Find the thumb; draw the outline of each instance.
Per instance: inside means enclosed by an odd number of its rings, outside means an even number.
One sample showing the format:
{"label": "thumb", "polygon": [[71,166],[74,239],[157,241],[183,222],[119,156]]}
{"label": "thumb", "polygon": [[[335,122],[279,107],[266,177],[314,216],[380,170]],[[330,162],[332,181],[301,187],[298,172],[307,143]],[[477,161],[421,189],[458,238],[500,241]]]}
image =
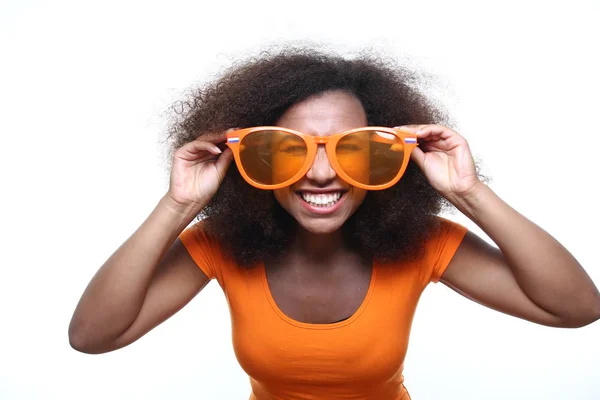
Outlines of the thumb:
{"label": "thumb", "polygon": [[416,147],[417,148],[414,148],[411,154],[411,160],[415,162],[420,169],[423,170],[425,159],[425,154],[420,148]]}
{"label": "thumb", "polygon": [[219,157],[215,163],[215,166],[219,174],[221,180],[224,178],[225,174],[231,163],[234,157],[231,150],[228,146],[222,153]]}

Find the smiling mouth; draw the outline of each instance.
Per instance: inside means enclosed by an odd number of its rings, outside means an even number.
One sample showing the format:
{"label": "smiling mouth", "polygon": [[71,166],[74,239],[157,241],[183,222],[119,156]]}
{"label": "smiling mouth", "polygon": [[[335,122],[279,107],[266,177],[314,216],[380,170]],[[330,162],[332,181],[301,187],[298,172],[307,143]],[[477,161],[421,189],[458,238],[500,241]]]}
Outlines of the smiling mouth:
{"label": "smiling mouth", "polygon": [[325,208],[329,208],[334,206],[340,200],[344,193],[345,192],[340,191],[325,193],[314,193],[303,191],[296,193],[303,201],[314,207]]}

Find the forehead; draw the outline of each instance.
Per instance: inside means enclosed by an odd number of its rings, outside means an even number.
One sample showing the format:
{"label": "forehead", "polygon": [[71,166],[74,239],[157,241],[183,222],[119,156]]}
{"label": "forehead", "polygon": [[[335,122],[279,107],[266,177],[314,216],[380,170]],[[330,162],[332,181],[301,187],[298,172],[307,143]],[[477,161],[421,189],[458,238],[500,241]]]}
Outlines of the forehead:
{"label": "forehead", "polygon": [[345,92],[337,91],[335,92],[329,92],[316,96],[311,97],[289,108],[281,117],[277,122],[278,126],[296,130],[307,134],[325,136],[345,131],[350,129],[367,126],[367,118],[363,107],[359,100],[354,96]]}

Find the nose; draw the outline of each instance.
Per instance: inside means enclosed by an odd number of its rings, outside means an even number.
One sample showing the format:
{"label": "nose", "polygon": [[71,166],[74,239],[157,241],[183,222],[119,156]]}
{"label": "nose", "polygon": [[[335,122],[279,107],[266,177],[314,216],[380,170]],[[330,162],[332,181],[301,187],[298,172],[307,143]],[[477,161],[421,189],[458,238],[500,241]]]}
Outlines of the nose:
{"label": "nose", "polygon": [[337,175],[335,171],[332,167],[328,159],[326,151],[324,145],[319,145],[315,159],[313,163],[306,176],[310,180],[322,185],[326,184],[335,179]]}

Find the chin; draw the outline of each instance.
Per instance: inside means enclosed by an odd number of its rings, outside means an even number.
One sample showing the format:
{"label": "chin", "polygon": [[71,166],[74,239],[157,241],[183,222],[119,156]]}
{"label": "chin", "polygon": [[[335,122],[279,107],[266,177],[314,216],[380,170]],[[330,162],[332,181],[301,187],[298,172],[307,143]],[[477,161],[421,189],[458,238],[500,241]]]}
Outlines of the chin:
{"label": "chin", "polygon": [[345,221],[331,221],[323,220],[303,221],[297,219],[297,223],[306,231],[312,234],[319,235],[327,235],[335,232],[342,228]]}

